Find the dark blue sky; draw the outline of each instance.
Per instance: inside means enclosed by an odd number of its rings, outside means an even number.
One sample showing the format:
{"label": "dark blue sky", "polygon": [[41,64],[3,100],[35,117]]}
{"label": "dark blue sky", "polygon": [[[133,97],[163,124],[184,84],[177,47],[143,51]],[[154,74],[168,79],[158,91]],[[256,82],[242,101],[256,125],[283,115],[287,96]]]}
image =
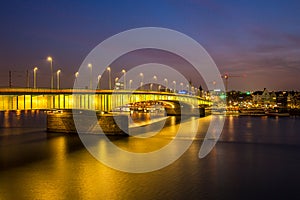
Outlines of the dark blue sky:
{"label": "dark blue sky", "polygon": [[[250,1],[242,0],[185,0],[179,1],[173,0],[129,1],[131,0],[113,1],[11,1],[1,4],[0,11],[0,20],[1,24],[0,35],[0,86],[8,86],[8,71],[13,70],[13,86],[25,86],[25,72],[28,68],[32,74],[33,66],[37,65],[39,68],[38,85],[44,87],[49,86],[49,63],[44,59],[49,55],[53,56],[55,68],[62,68],[62,87],[71,87],[74,74],[87,54],[99,43],[109,37],[122,31],[133,28],[151,26],[170,28],[184,33],[198,41],[205,48],[215,61],[221,72],[236,75],[247,75],[242,78],[233,78],[229,80],[229,89],[250,90],[262,89],[266,87],[271,90],[289,89],[300,90],[300,21],[300,2],[296,0],[267,0],[263,1],[257,0]],[[200,84],[191,72],[190,77],[195,84]],[[113,65],[113,72],[118,72],[122,67]]]}

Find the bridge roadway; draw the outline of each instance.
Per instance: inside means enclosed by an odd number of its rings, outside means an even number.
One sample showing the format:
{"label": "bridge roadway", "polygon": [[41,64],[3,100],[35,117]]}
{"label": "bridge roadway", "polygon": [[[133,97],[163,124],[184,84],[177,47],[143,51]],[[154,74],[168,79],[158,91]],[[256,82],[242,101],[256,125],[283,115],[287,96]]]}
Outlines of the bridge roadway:
{"label": "bridge roadway", "polygon": [[137,90],[133,91],[127,90],[100,90],[78,89],[48,89],[16,88],[0,88],[0,110],[31,110],[70,109],[88,109],[106,111],[110,111],[115,108],[121,106],[131,103],[140,102],[164,100],[179,101],[191,104],[196,106],[201,105],[211,105],[211,102],[200,97],[188,95],[165,92],[149,91],[143,91]]}

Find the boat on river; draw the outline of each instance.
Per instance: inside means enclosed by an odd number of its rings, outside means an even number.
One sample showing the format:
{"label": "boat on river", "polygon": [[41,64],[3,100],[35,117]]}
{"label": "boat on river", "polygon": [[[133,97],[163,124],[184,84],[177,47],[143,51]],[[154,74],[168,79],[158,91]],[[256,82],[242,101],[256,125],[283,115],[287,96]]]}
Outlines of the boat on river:
{"label": "boat on river", "polygon": [[266,111],[266,115],[269,116],[274,117],[278,116],[279,117],[286,117],[290,116],[290,114],[287,109],[283,109],[279,108],[281,109],[274,109]]}
{"label": "boat on river", "polygon": [[266,114],[264,109],[262,108],[251,108],[249,109],[240,109],[239,111],[239,115],[242,116],[265,116]]}

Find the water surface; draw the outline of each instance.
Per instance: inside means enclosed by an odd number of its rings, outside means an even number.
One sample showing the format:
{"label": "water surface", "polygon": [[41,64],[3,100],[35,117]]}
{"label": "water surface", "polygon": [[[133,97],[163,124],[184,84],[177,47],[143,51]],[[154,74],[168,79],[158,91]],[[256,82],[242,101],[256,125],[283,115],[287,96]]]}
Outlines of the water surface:
{"label": "water surface", "polygon": [[[73,134],[45,133],[46,122],[45,113],[41,112],[0,112],[0,199],[231,199],[292,198],[299,194],[300,166],[300,118],[290,117],[285,118],[247,117],[230,116],[226,118],[224,129],[217,145],[207,157],[199,159],[198,154],[205,132],[210,121],[210,117],[197,119],[193,118],[184,121],[188,133],[189,124],[195,120],[199,121],[200,125],[197,136],[188,150],[175,162],[163,169],[149,173],[139,174],[121,172],[110,168],[97,161],[84,147],[78,136]],[[159,136],[150,138],[146,141],[140,138],[129,137],[125,139],[119,138],[112,138],[114,143],[127,150],[139,152],[148,152],[162,147],[170,142],[179,125],[173,116],[166,121],[168,125],[161,131]]]}

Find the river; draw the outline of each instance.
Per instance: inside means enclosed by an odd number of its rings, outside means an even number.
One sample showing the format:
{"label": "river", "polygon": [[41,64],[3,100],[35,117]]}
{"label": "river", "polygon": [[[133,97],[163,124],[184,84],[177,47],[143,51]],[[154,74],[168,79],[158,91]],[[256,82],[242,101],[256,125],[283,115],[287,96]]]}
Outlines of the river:
{"label": "river", "polygon": [[[0,112],[0,199],[156,199],[253,199],[290,198],[300,194],[299,186],[300,178],[300,117],[269,118],[265,117],[227,116],[221,136],[217,144],[205,158],[199,160],[198,153],[211,118],[211,117],[185,119],[181,125],[186,126],[187,132],[191,122],[196,121],[200,124],[197,134],[188,150],[177,160],[168,166],[159,170],[147,173],[132,173],[122,172],[108,167],[97,160],[86,149],[76,134],[47,133],[45,129],[46,125],[46,114],[41,111],[29,111],[25,112]],[[166,122],[167,126],[163,128],[158,136],[144,139],[132,137],[124,138],[110,138],[116,145],[129,151],[148,152],[158,149],[170,142],[179,125],[176,117],[169,117]]]}

